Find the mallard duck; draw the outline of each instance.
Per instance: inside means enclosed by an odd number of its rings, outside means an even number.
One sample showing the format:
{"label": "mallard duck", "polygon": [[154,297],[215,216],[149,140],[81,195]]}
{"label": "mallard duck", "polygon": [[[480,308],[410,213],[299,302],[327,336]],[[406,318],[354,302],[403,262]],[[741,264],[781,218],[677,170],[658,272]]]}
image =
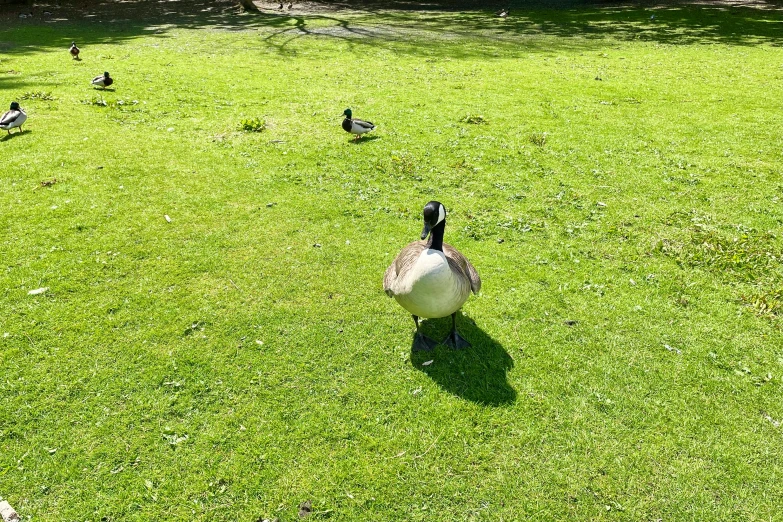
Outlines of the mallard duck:
{"label": "mallard duck", "polygon": [[73,59],[79,60],[79,56],[80,50],[75,44],[75,42],[72,42],[72,44],[69,50],[70,54],[72,55]]}
{"label": "mallard duck", "polygon": [[375,125],[370,122],[352,118],[352,112],[350,107],[343,112],[345,118],[342,123],[342,127],[345,131],[356,135],[355,140],[358,140],[361,135],[375,129]]}
{"label": "mallard duck", "polygon": [[8,134],[10,134],[10,129],[18,127],[20,132],[24,132],[21,127],[27,119],[27,115],[17,102],[12,102],[10,105],[10,110],[4,113],[0,119],[0,129],[8,130]]}
{"label": "mallard duck", "polygon": [[404,247],[384,273],[384,291],[411,314],[416,325],[416,334],[413,345],[413,350],[432,350],[438,343],[422,334],[419,328],[419,318],[440,318],[452,315],[452,331],[443,343],[455,349],[469,347],[470,343],[459,335],[456,328],[456,313],[472,293],[478,293],[481,287],[481,280],[476,270],[466,257],[452,246],[443,242],[446,213],[445,207],[437,201],[429,201],[423,209],[424,225],[420,241],[413,242]]}
{"label": "mallard duck", "polygon": [[91,82],[94,85],[102,87],[104,89],[109,86],[113,84],[113,79],[110,77],[108,72],[104,72],[103,75],[96,76]]}

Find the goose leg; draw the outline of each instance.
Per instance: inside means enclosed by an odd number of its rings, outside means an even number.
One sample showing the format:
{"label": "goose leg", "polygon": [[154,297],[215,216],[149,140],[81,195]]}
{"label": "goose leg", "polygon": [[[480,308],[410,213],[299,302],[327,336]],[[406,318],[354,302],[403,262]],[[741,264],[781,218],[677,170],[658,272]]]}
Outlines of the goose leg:
{"label": "goose leg", "polygon": [[420,332],[419,323],[419,317],[415,315],[411,315],[416,325],[416,332],[413,343],[412,348],[413,351],[431,351],[439,344],[432,339],[427,337]]}
{"label": "goose leg", "polygon": [[443,343],[451,348],[457,350],[471,347],[471,344],[461,336],[458,334],[456,326],[456,312],[452,314],[452,319],[453,327],[451,332]]}

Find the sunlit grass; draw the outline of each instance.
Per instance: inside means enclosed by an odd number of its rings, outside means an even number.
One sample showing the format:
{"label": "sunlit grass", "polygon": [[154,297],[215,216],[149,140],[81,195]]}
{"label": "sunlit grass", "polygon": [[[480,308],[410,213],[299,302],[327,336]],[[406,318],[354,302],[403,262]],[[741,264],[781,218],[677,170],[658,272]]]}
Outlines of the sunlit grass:
{"label": "sunlit grass", "polygon": [[[24,134],[0,138],[0,494],[32,520],[295,520],[299,503],[312,498],[314,520],[770,520],[778,516],[775,499],[781,498],[783,343],[780,327],[783,97],[780,47],[763,27],[769,14],[673,10],[616,9],[534,10],[500,21],[486,13],[368,12],[233,16],[179,24],[130,22],[19,24],[0,32],[0,82],[4,100],[18,99],[29,115]],[[419,236],[422,206],[435,198],[449,209],[445,238],[469,257],[484,279],[482,294],[469,300],[459,326],[473,349],[410,354],[413,320],[381,290],[382,273],[401,247]],[[379,128],[356,144],[339,126],[346,106]],[[116,81],[111,90],[92,89],[88,80],[107,70]],[[449,320],[433,320],[423,326],[436,339],[446,335]],[[82,48],[82,61],[72,61],[66,49],[74,38]]]}

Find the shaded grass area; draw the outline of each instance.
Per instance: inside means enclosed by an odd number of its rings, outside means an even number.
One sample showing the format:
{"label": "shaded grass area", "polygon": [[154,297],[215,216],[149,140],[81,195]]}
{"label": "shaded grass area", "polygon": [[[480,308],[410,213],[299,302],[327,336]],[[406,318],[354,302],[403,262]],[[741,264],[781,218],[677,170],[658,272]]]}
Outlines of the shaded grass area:
{"label": "shaded grass area", "polygon": [[[251,520],[276,516],[293,521],[299,502],[312,498],[316,519],[354,520],[647,519],[774,519],[780,491],[782,341],[776,298],[780,282],[781,53],[773,15],[762,10],[658,9],[654,26],[646,9],[610,7],[582,11],[537,9],[505,23],[477,12],[329,12],[302,16],[152,13],[147,21],[23,23],[1,32],[0,84],[31,115],[25,133],[1,139],[5,167],[0,177],[0,358],[0,491],[23,515],[48,520]],[[467,304],[459,326],[474,348],[411,355],[412,320],[380,291],[383,271],[400,247],[418,236],[422,204],[435,197],[449,209],[446,240],[465,252],[483,276],[484,290]],[[353,143],[338,125],[347,106],[379,125],[373,139]],[[117,79],[112,92],[91,89],[88,80],[106,69]],[[83,42],[83,61],[71,61],[66,49],[72,38]],[[433,338],[446,336],[449,320],[424,323]],[[264,121],[261,132],[243,132],[244,121]]]}

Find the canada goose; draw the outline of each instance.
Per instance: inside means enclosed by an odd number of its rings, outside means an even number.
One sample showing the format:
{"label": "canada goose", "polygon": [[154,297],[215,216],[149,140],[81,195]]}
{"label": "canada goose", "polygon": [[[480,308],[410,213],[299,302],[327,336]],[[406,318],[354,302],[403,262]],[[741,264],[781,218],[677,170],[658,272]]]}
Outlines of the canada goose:
{"label": "canada goose", "polygon": [[0,118],[0,129],[7,130],[10,135],[10,129],[18,127],[20,132],[24,132],[21,127],[27,119],[27,115],[17,102],[12,102],[10,105],[10,110],[5,112]]}
{"label": "canada goose", "polygon": [[113,79],[110,77],[108,72],[104,72],[104,74],[95,77],[91,82],[94,85],[102,87],[104,89],[109,86],[113,84]]}
{"label": "canada goose", "polygon": [[356,135],[355,140],[358,140],[361,135],[375,129],[375,125],[370,122],[352,118],[352,110],[349,108],[342,113],[346,116],[342,123],[342,127],[345,131]]}
{"label": "canada goose", "polygon": [[78,60],[79,58],[80,49],[75,45],[75,42],[72,42],[72,44],[69,50],[69,51],[73,58],[74,59]]}
{"label": "canada goose", "polygon": [[455,349],[470,347],[470,343],[459,335],[456,328],[456,313],[468,298],[471,292],[478,293],[481,287],[481,280],[473,265],[454,247],[443,242],[446,213],[445,207],[437,201],[429,201],[423,209],[424,225],[420,241],[413,242],[404,247],[386,271],[384,277],[384,291],[412,314],[416,327],[416,334],[413,345],[413,350],[432,350],[438,343],[422,334],[419,329],[419,317],[432,318],[452,317],[452,331],[443,343]]}

